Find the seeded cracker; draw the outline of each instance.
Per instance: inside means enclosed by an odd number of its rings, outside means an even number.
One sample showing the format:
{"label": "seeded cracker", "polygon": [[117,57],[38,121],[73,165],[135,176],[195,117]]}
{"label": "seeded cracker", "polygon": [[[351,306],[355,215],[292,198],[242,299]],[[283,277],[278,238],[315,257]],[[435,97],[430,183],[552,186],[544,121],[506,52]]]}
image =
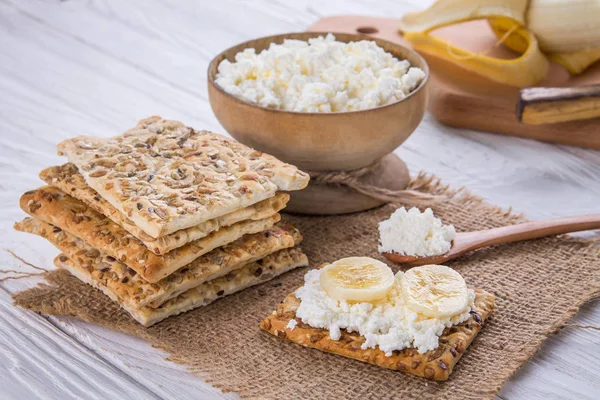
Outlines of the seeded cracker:
{"label": "seeded cracker", "polygon": [[139,122],[136,127],[117,137],[106,139],[82,136],[61,142],[58,146],[59,154],[65,154],[71,163],[75,164],[90,187],[130,219],[141,229],[153,238],[163,236],[221,216],[271,197],[279,190],[289,191],[303,189],[308,184],[309,176],[293,166],[282,162],[271,156],[252,149],[228,138],[206,131],[197,131],[177,121],[164,120],[159,117],[151,117]]}
{"label": "seeded cracker", "polygon": [[140,229],[129,219],[105,200],[87,184],[75,166],[70,163],[59,166],[55,166],[44,169],[39,175],[42,180],[79,200],[122,227],[138,239],[151,251],[156,254],[161,255],[195,240],[200,239],[221,228],[246,220],[258,220],[271,217],[286,206],[290,196],[280,192],[274,196],[250,206],[188,228],[154,239]]}
{"label": "seeded cracker", "polygon": [[[447,380],[456,364],[483,326],[495,307],[495,296],[480,289],[475,289],[476,296],[474,302],[474,308],[471,312],[471,318],[464,322],[445,329],[439,340],[439,348],[420,355],[415,348],[407,348],[400,351],[394,351],[392,355],[388,357],[379,348],[362,350],[361,346],[365,340],[358,332],[349,333],[343,329],[340,340],[332,340],[327,329],[314,328],[302,322],[295,313],[300,304],[300,300],[293,294],[288,295],[272,314],[262,321],[260,327],[274,335],[291,341],[306,347],[310,347],[376,365],[382,367],[401,371],[428,379],[440,381]],[[296,320],[297,324],[293,330],[286,327],[291,319]]]}
{"label": "seeded cracker", "polygon": [[23,210],[32,216],[62,229],[83,240],[92,246],[116,258],[137,272],[145,279],[150,282],[155,282],[165,277],[199,257],[219,247],[236,240],[246,234],[258,233],[272,226],[280,220],[280,215],[276,214],[272,217],[257,221],[243,221],[215,232],[206,237],[187,244],[164,255],[159,256],[149,251],[143,244],[114,222],[61,191],[53,187],[43,187],[36,190],[26,192],[20,199],[20,205]]}
{"label": "seeded cracker", "polygon": [[148,283],[133,270],[114,258],[88,245],[81,240],[55,226],[33,218],[27,218],[15,225],[15,229],[43,237],[80,266],[86,268],[91,277],[103,283],[104,290],[112,293],[111,298],[116,298],[118,302],[128,309],[137,309],[144,306],[154,308],[186,291],[207,281],[226,275],[232,271],[277,251],[297,245],[302,241],[302,237],[297,229],[287,224],[282,224],[252,235],[247,235],[236,241],[212,251],[156,283]]}
{"label": "seeded cracker", "polygon": [[[120,304],[136,321],[147,327],[157,323],[169,317],[203,306],[207,305],[220,298],[272,279],[295,268],[308,265],[308,260],[299,248],[284,249],[272,254],[257,262],[253,262],[231,272],[225,276],[206,282],[187,291],[163,304],[158,308],[143,307],[138,309],[131,309],[124,304]],[[65,269],[81,280],[99,289],[114,301],[119,302],[118,298],[102,282],[89,273],[87,269],[82,267],[64,255],[59,255],[55,260],[55,265],[60,268]]]}

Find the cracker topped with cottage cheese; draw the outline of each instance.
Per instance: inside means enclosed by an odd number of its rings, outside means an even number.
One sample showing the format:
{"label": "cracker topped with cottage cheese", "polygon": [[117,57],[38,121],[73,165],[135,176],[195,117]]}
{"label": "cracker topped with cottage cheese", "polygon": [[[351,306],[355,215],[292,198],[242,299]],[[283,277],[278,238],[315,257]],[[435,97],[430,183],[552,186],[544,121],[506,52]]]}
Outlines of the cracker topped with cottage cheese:
{"label": "cracker topped with cottage cheese", "polygon": [[346,43],[337,41],[333,34],[304,41],[287,39],[281,44],[271,44],[269,48],[257,54],[255,48],[248,48],[236,54],[234,63],[224,59],[219,65],[216,84],[235,97],[263,107],[294,112],[345,112],[369,109],[393,103],[401,100],[418,87],[425,77],[424,71],[411,65],[407,60],[399,60],[372,41],[366,40]]}
{"label": "cracker topped with cottage cheese", "polygon": [[261,327],[271,333],[300,344],[435,380],[446,380],[457,362],[494,309],[494,296],[482,290],[468,288],[463,278],[455,271],[445,266],[431,265],[411,269],[394,275],[389,267],[380,261],[366,257],[350,257],[328,264],[306,273],[304,285],[288,296],[278,307],[276,311],[262,322]]}

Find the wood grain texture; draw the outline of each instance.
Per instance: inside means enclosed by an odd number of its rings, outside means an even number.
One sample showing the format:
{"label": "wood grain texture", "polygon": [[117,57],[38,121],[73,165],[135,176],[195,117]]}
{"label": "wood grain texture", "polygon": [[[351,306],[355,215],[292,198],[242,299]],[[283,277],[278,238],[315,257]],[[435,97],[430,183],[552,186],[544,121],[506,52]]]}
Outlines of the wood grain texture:
{"label": "wood grain texture", "polygon": [[104,398],[125,396],[129,397],[158,398],[152,391],[120,371],[115,366],[99,357],[90,350],[75,341],[71,337],[49,321],[33,313],[28,313],[11,305],[9,293],[0,290],[0,309],[5,325],[0,332],[0,341],[3,350],[2,365],[3,372],[0,376],[0,381],[4,396],[11,398],[60,397],[64,395],[69,397]]}
{"label": "wood grain texture", "polygon": [[[113,136],[148,114],[159,114],[201,128],[222,131],[208,104],[205,71],[211,58],[224,49],[242,41],[273,34],[303,30],[323,16],[339,14],[368,14],[378,16],[395,16],[426,6],[423,1],[380,0],[376,2],[349,0],[252,1],[153,0],[142,2],[97,0],[81,1],[0,0],[0,209],[0,261],[3,269],[33,270],[2,250],[8,248],[36,266],[49,268],[57,251],[42,239],[12,231],[12,224],[24,216],[17,206],[20,193],[41,184],[36,175],[42,168],[65,161],[56,156],[55,147],[60,140],[81,134]],[[0,294],[0,397],[9,399],[90,397],[109,398],[111,393],[82,377],[84,372],[103,377],[103,383],[120,389],[115,398],[236,398],[235,394],[222,394],[175,364],[163,360],[166,354],[137,339],[75,320],[42,317],[13,308],[7,295]],[[451,128],[441,125],[426,113],[425,120],[397,151],[413,174],[424,169],[456,187],[464,185],[490,202],[525,213],[531,219],[597,213],[600,194],[600,152]],[[594,330],[566,329],[548,340],[540,353],[505,386],[499,396],[504,399],[595,399],[600,391],[600,336]],[[586,305],[572,323],[600,326],[600,301]],[[10,293],[35,284],[35,278],[0,283]],[[599,237],[591,232],[585,237]]]}

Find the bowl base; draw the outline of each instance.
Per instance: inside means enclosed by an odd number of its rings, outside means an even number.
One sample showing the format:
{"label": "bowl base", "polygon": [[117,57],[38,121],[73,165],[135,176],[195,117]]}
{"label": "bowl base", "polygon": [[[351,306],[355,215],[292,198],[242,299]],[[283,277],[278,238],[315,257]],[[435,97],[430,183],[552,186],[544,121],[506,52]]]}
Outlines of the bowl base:
{"label": "bowl base", "polygon": [[[343,214],[363,211],[383,205],[385,202],[356,192],[346,187],[315,183],[311,181],[306,189],[289,193],[291,198],[284,212],[314,215],[322,215]],[[362,181],[368,184],[391,190],[401,190],[406,188],[410,180],[409,172],[404,162],[392,152],[383,158],[378,168],[362,177]]]}

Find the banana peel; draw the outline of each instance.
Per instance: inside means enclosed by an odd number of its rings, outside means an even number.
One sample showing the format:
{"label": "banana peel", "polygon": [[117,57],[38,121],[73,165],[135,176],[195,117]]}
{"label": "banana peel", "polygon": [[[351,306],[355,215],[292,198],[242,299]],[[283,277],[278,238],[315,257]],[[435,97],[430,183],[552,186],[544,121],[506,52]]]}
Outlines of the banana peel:
{"label": "banana peel", "polygon": [[[575,75],[579,74],[584,71],[588,67],[600,59],[600,47],[597,48],[583,49],[570,52],[546,52],[546,56],[552,61],[562,66],[569,71],[570,74]],[[527,43],[511,35],[502,43],[509,48],[521,54],[527,50]],[[491,19],[487,21],[497,37],[502,38],[510,27],[501,19]]]}
{"label": "banana peel", "polygon": [[[527,26],[528,14],[528,7],[540,6],[541,1],[513,0],[439,0],[422,12],[406,14],[401,20],[399,30],[417,51],[438,57],[497,82],[518,87],[532,86],[545,77],[549,68],[548,58],[562,65],[572,74],[578,74],[600,58],[600,48],[586,49],[577,49],[571,52],[550,52],[544,53],[536,36]],[[452,45],[432,35],[432,31],[442,27],[478,19],[486,19],[501,43],[519,54],[517,58],[506,60],[487,56],[481,53],[475,53]],[[561,0],[551,0],[555,3]]]}
{"label": "banana peel", "polygon": [[516,47],[521,48],[526,47],[525,51],[517,58],[504,60],[472,52],[452,45],[428,33],[421,32],[411,33],[405,33],[404,37],[411,43],[416,50],[458,64],[468,70],[500,83],[518,87],[528,87],[538,82],[547,74],[549,67],[548,61],[539,49],[535,36],[525,29],[517,26],[513,28],[506,41],[514,42]]}
{"label": "banana peel", "polygon": [[504,17],[515,21],[519,26],[525,26],[525,13],[529,0],[439,0],[427,9],[420,12],[410,13],[405,14],[400,22],[399,28],[402,33],[427,33],[435,29],[445,26],[467,21],[492,17]]}
{"label": "banana peel", "polygon": [[551,61],[561,65],[568,70],[570,74],[576,75],[581,73],[591,65],[600,59],[600,48],[594,48],[596,49],[583,50],[567,53],[553,53],[547,54]]}

